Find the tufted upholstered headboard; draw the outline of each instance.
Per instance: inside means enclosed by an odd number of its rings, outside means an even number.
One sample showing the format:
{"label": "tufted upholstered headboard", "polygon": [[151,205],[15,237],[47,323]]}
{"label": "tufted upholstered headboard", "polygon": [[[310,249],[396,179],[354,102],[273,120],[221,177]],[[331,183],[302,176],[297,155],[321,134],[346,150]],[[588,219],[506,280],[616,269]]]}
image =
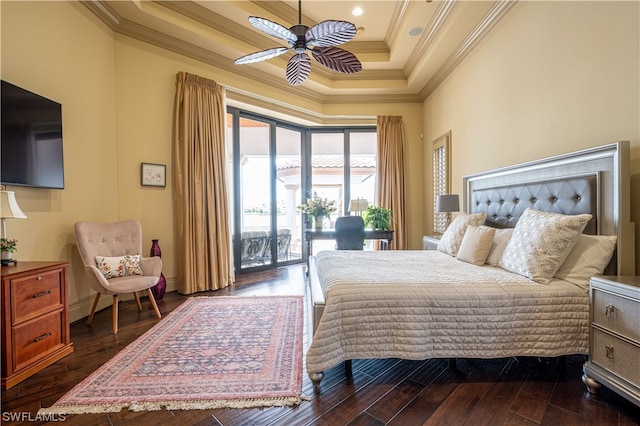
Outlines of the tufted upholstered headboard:
{"label": "tufted upholstered headboard", "polygon": [[587,174],[587,175],[567,177],[566,179],[544,180],[492,188],[479,188],[472,191],[470,209],[471,213],[487,212],[487,225],[499,228],[514,228],[518,219],[527,208],[533,208],[539,210],[570,215],[588,213],[593,216],[583,232],[587,234],[597,234],[599,211],[598,174]]}
{"label": "tufted upholstered headboard", "polygon": [[463,210],[470,213],[487,212],[487,225],[503,228],[515,226],[520,215],[529,207],[544,211],[568,214],[590,213],[594,216],[583,232],[590,234],[616,235],[618,239],[615,257],[606,272],[628,275],[635,275],[635,250],[634,225],[630,220],[630,210],[629,141],[623,141],[598,147],[463,177]]}

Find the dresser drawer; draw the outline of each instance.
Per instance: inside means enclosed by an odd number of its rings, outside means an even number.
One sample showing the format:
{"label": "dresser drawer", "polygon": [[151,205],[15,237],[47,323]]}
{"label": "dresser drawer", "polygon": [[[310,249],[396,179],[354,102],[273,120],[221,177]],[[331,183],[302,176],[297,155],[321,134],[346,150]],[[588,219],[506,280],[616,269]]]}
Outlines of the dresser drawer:
{"label": "dresser drawer", "polygon": [[11,280],[11,286],[12,324],[18,324],[24,321],[60,307],[64,304],[61,293],[61,270],[52,270],[41,273]]}
{"label": "dresser drawer", "polygon": [[61,328],[63,321],[63,312],[55,312],[35,320],[16,327],[12,329],[15,359],[15,369],[19,370],[38,359],[48,354],[48,352],[56,349],[62,345]]}
{"label": "dresser drawer", "polygon": [[640,362],[638,362],[638,354],[640,351],[640,346],[634,345],[598,329],[593,329],[593,351],[590,361],[623,378],[636,386],[640,386]]}
{"label": "dresser drawer", "polygon": [[630,299],[622,296],[609,293],[596,288],[592,295],[593,323],[601,327],[617,333],[637,342],[640,342],[640,301]]}

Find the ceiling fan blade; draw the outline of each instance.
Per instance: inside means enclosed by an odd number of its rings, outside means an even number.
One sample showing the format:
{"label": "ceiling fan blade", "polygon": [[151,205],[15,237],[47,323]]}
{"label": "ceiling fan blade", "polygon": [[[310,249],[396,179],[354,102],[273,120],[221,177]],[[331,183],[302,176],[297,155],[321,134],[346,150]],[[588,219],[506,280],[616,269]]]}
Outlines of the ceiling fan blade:
{"label": "ceiling fan blade", "polygon": [[290,30],[283,26],[277,23],[264,18],[249,16],[249,21],[255,28],[264,32],[272,36],[286,41],[291,44],[295,43],[297,38]]}
{"label": "ceiling fan blade", "polygon": [[248,54],[236,59],[234,62],[236,64],[246,64],[253,63],[270,59],[280,55],[284,53],[290,49],[282,46],[277,48],[272,48],[261,51]]}
{"label": "ceiling fan blade", "polygon": [[286,77],[288,82],[292,85],[297,86],[303,83],[307,78],[310,74],[311,68],[311,64],[310,57],[305,53],[296,54],[289,60],[286,71]]}
{"label": "ceiling fan blade", "polygon": [[305,35],[307,43],[319,47],[326,47],[338,45],[350,41],[356,34],[356,29],[355,25],[349,22],[345,21],[328,20],[319,23],[309,28]]}
{"label": "ceiling fan blade", "polygon": [[335,71],[351,74],[352,73],[356,73],[362,70],[362,66],[360,62],[354,54],[341,48],[333,47],[316,47],[311,50],[313,57],[321,64]]}

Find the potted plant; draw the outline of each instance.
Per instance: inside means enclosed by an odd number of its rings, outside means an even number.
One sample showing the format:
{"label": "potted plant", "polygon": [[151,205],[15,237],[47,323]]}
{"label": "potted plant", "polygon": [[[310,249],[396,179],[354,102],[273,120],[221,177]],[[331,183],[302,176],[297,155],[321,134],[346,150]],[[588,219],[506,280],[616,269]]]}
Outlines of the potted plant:
{"label": "potted plant", "polygon": [[315,191],[313,197],[307,199],[306,203],[298,206],[298,210],[306,215],[307,221],[311,221],[312,217],[315,222],[315,228],[318,230],[322,229],[323,218],[330,218],[330,214],[335,212],[337,210],[335,201],[319,197]]}
{"label": "potted plant", "polygon": [[0,238],[0,248],[2,263],[4,264],[8,261],[12,259],[12,253],[17,250],[17,240],[15,239]]}
{"label": "potted plant", "polygon": [[391,230],[391,210],[386,208],[373,205],[370,205],[365,211],[363,215],[363,219],[366,227],[370,228],[374,230]]}

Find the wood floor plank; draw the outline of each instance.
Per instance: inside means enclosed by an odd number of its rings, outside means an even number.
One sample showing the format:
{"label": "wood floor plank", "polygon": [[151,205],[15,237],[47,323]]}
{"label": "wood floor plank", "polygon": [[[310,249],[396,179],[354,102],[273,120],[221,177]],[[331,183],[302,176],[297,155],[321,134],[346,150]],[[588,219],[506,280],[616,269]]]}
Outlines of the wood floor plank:
{"label": "wood floor plank", "polygon": [[556,381],[560,378],[559,372],[557,368],[550,368],[548,364],[532,369],[526,381],[520,389],[513,402],[510,413],[516,416],[529,420],[537,424],[541,422],[547,408],[548,402],[555,386]]}
{"label": "wood floor plank", "polygon": [[399,363],[392,369],[387,368],[356,392],[355,394],[351,395],[325,414],[320,418],[309,423],[313,425],[344,425],[348,424],[356,418],[370,406],[413,372],[416,368],[415,364],[409,363]]}
{"label": "wood floor plank", "polygon": [[500,373],[497,379],[483,396],[470,414],[464,424],[478,426],[484,425],[491,426],[503,423],[512,406],[513,401],[520,390],[525,380],[529,373],[529,369],[521,364],[512,359],[508,361],[505,367]]}
{"label": "wood floor plank", "polygon": [[428,420],[424,425],[461,425],[465,423],[484,395],[490,388],[497,378],[504,365],[497,364],[494,360],[484,360],[477,363],[473,371],[454,391],[440,406],[436,411]]}
{"label": "wood floor plank", "polygon": [[[471,372],[473,367],[464,360],[458,361],[458,368],[455,370],[449,368],[447,361],[443,360],[431,360],[425,367],[411,376],[411,380],[415,380],[418,376],[423,383],[427,382],[420,393],[408,404],[405,407],[401,408],[388,424],[394,426],[401,426],[424,425],[448,397],[452,394]],[[431,375],[435,376],[432,381],[428,379],[429,374],[424,374],[429,371]]]}

